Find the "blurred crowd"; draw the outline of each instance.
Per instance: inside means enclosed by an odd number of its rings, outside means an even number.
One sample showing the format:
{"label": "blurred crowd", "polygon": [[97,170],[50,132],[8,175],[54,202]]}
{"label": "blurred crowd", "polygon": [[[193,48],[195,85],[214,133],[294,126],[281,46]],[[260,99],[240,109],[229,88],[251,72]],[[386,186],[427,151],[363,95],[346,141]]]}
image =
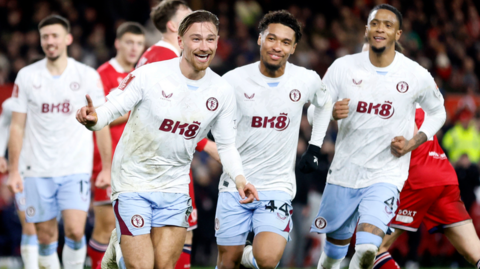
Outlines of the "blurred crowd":
{"label": "blurred crowd", "polygon": [[[480,61],[480,1],[470,0],[339,0],[315,1],[315,9],[311,1],[251,0],[189,0],[192,10],[204,9],[214,12],[220,18],[220,38],[217,53],[210,67],[218,73],[222,74],[236,67],[256,61],[259,54],[257,25],[260,18],[270,10],[287,9],[303,23],[303,36],[289,62],[315,70],[322,76],[335,59],[344,55],[359,52],[364,42],[364,29],[370,9],[379,3],[390,3],[403,13],[403,32],[400,42],[404,48],[403,53],[429,70],[443,94],[461,93],[463,97],[439,134],[439,139],[458,174],[462,198],[473,216],[480,232],[480,208],[475,191],[479,185],[480,137],[480,112],[477,108],[476,97],[479,93]],[[42,56],[37,25],[40,20],[52,13],[61,14],[70,20],[74,41],[69,50],[69,56],[95,68],[115,55],[114,43],[116,27],[124,21],[135,21],[147,26],[147,47],[155,43],[162,37],[149,20],[150,9],[158,0],[44,0],[0,0],[0,85],[13,82],[19,70]],[[332,121],[322,148],[323,156],[320,170],[314,174],[305,175],[297,171],[297,196],[293,202],[295,227],[291,243],[282,262],[284,266],[304,267],[317,263],[321,243],[318,237],[308,234],[310,221],[316,213],[330,163],[334,155],[337,126]],[[194,231],[193,265],[211,265],[215,263],[216,251],[214,232],[214,220],[221,166],[205,154],[197,154],[192,165],[195,182],[195,192],[199,218],[198,229]],[[21,234],[9,193],[3,186],[0,190],[0,255],[18,255],[18,249],[12,247]],[[439,255],[450,257],[449,262],[461,262],[450,249],[445,253],[425,247],[428,255],[418,258],[422,244],[413,243],[430,236],[421,232],[416,236],[409,236],[394,254],[402,266],[407,260],[416,261],[429,265],[433,262],[424,258]],[[300,138],[298,142],[298,157],[304,152],[310,137],[311,128],[304,116],[301,125]],[[443,240],[438,237],[429,237],[430,243],[434,245]],[[402,249],[406,244],[407,250]]]}

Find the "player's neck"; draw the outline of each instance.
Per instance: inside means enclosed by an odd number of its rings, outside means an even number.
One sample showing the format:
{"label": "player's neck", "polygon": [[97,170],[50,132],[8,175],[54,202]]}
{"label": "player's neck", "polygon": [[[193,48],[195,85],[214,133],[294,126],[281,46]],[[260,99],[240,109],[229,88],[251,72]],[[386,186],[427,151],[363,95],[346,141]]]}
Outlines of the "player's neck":
{"label": "player's neck", "polygon": [[129,72],[133,70],[134,66],[135,65],[128,62],[122,57],[118,54],[117,55],[115,58],[116,60],[122,68],[124,72]]}
{"label": "player's neck", "polygon": [[181,51],[179,46],[178,43],[178,37],[177,39],[178,34],[176,33],[168,32],[163,34],[162,40],[170,44],[176,48],[178,50],[176,51]]}
{"label": "player's neck", "polygon": [[47,62],[46,65],[47,69],[52,76],[57,76],[62,75],[62,74],[65,70],[68,64],[68,58],[66,54],[59,57],[59,58],[53,61],[47,58]]}
{"label": "player's neck", "polygon": [[179,56],[181,57],[180,64],[180,68],[181,72],[187,79],[194,80],[198,80],[204,77],[204,76],[206,72],[205,70],[199,71],[195,70],[193,66],[189,63],[187,61],[184,56]]}
{"label": "player's neck", "polygon": [[392,47],[387,49],[381,53],[375,53],[370,47],[369,51],[369,57],[371,64],[375,66],[375,67],[379,67],[381,68],[389,66],[393,61],[395,57],[396,51],[395,53],[395,48],[394,46]]}
{"label": "player's neck", "polygon": [[261,60],[260,62],[260,71],[264,76],[272,78],[276,78],[280,77],[285,73],[285,69],[286,65],[284,65],[279,68],[275,70],[270,69],[266,67],[264,63]]}

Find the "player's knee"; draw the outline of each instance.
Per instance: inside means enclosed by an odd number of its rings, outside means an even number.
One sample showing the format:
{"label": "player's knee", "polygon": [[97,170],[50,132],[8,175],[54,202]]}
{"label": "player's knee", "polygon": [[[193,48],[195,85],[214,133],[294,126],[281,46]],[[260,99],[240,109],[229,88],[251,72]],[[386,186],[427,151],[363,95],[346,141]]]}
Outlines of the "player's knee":
{"label": "player's knee", "polygon": [[80,229],[70,229],[65,231],[65,236],[70,239],[77,242],[78,241],[82,240],[82,239],[84,235],[84,231]]}
{"label": "player's knee", "polygon": [[218,267],[218,269],[234,269],[239,267],[241,260],[237,261],[236,260],[228,259],[223,258],[223,259],[220,260]]}
{"label": "player's knee", "polygon": [[370,244],[360,244],[355,246],[355,251],[356,251],[355,255],[357,255],[359,259],[359,268],[363,269],[372,268],[372,267],[374,263],[376,254],[377,254],[378,248],[376,245]]}
{"label": "player's knee", "polygon": [[274,269],[278,266],[279,260],[278,258],[272,257],[268,255],[263,255],[255,258],[258,268],[265,269]]}

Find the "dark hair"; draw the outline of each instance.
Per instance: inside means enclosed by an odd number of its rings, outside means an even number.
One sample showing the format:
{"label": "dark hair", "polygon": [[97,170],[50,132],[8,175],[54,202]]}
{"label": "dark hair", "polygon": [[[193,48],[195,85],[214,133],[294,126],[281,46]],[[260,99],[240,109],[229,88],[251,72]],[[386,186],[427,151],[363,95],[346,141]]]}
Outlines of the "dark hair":
{"label": "dark hair", "polygon": [[57,15],[51,15],[41,20],[38,26],[39,31],[43,27],[56,24],[59,24],[64,27],[67,32],[70,33],[70,25],[69,21],[65,18],[61,16]]}
{"label": "dark hair", "polygon": [[275,23],[279,23],[291,28],[295,33],[295,43],[299,42],[302,36],[302,28],[301,24],[292,14],[285,10],[281,10],[277,11],[271,11],[265,15],[262,19],[259,24],[259,32],[262,33],[267,29],[270,24]]}
{"label": "dark hair", "polygon": [[202,22],[209,22],[213,23],[216,27],[218,33],[219,27],[219,21],[218,17],[214,14],[208,11],[204,10],[197,10],[186,16],[181,23],[179,27],[178,34],[179,36],[183,36],[188,29],[193,23]]}
{"label": "dark hair", "polygon": [[370,11],[369,16],[370,18],[371,13],[377,10],[382,9],[388,10],[394,13],[396,16],[399,23],[399,29],[402,29],[403,21],[403,17],[400,11],[393,6],[388,4],[381,4],[376,6]]}
{"label": "dark hair", "polygon": [[125,34],[128,33],[130,33],[138,35],[145,35],[145,31],[143,26],[136,22],[123,22],[117,29],[116,34],[116,38],[119,39]]}
{"label": "dark hair", "polygon": [[167,30],[166,26],[169,21],[174,17],[179,7],[183,6],[188,9],[187,3],[183,0],[164,0],[154,7],[152,9],[150,16],[155,26],[160,32],[165,33]]}

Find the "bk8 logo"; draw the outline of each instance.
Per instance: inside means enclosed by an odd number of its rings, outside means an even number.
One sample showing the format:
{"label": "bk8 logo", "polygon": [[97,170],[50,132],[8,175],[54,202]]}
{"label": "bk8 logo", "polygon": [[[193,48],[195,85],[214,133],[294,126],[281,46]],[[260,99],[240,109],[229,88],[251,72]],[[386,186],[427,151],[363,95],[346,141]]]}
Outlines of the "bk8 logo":
{"label": "bk8 logo", "polygon": [[65,102],[64,103],[54,104],[42,103],[42,113],[69,113],[71,112],[69,100],[65,100]]}
{"label": "bk8 logo", "polygon": [[252,118],[252,122],[251,127],[254,128],[272,128],[278,131],[282,131],[286,129],[289,125],[290,124],[290,120],[287,113],[280,113],[280,116],[277,117],[275,116],[271,118],[270,119],[267,115],[266,117],[254,116]]}
{"label": "bk8 logo", "polygon": [[160,130],[166,132],[177,133],[177,130],[179,135],[183,135],[186,140],[189,140],[195,138],[198,134],[198,132],[200,128],[200,122],[195,121],[191,124],[187,123],[182,124],[182,123],[178,121],[174,122],[173,120],[168,119],[164,119],[159,129]]}
{"label": "bk8 logo", "polygon": [[380,118],[384,119],[388,119],[392,117],[394,113],[394,109],[392,105],[392,102],[388,101],[385,101],[384,104],[378,104],[374,105],[373,103],[368,103],[361,101],[359,101],[357,107],[357,112],[362,113],[374,114],[379,116]]}

